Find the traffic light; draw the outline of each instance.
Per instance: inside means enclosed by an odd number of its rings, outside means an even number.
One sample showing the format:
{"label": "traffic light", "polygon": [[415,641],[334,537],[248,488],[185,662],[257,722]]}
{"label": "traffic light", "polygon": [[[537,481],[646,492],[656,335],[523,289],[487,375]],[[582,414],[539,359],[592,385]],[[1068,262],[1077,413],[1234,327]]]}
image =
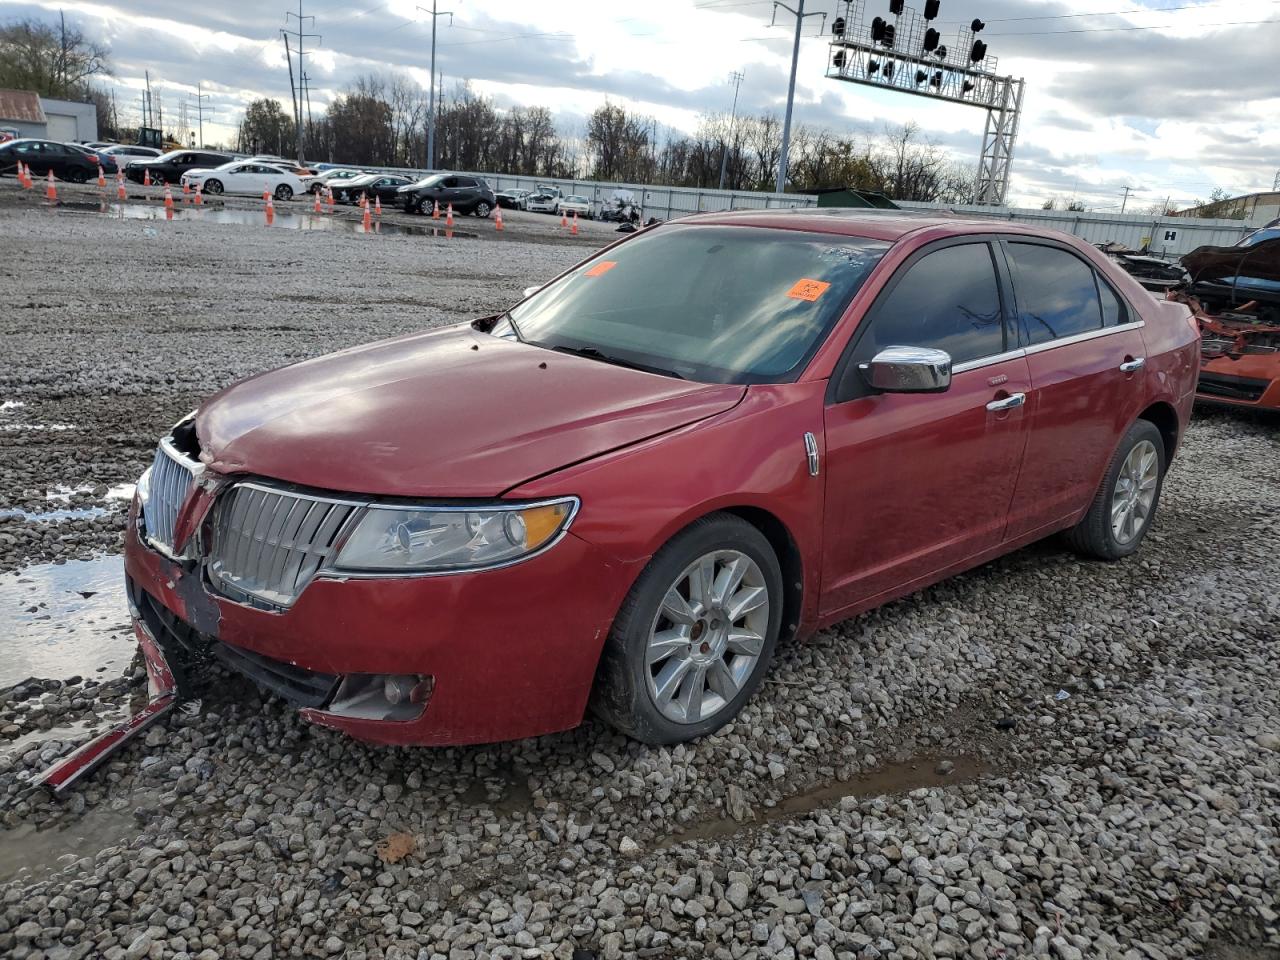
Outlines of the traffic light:
{"label": "traffic light", "polygon": [[887,25],[886,21],[880,17],[875,17],[872,22],[871,27],[871,37],[873,42],[878,43],[883,42]]}
{"label": "traffic light", "polygon": [[980,63],[986,58],[987,50],[987,46],[983,41],[975,40],[970,52],[970,60],[975,63]]}
{"label": "traffic light", "polygon": [[940,10],[940,0],[926,0],[924,8],[924,18],[927,20],[933,20],[938,17]]}
{"label": "traffic light", "polygon": [[905,0],[890,0],[889,7],[891,15],[898,16],[903,14],[904,10]]}
{"label": "traffic light", "polygon": [[940,39],[939,31],[932,28],[926,29],[923,45],[924,52],[931,52],[937,49]]}

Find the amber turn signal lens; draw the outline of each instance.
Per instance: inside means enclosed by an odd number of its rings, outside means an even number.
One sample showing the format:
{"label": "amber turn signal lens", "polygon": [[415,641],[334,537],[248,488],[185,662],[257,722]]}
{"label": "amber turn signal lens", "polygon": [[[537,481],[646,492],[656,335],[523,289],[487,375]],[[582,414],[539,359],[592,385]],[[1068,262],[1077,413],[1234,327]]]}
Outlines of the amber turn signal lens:
{"label": "amber turn signal lens", "polygon": [[570,504],[562,502],[533,507],[520,511],[520,515],[524,523],[526,534],[525,546],[529,550],[534,550],[542,546],[559,531],[570,512]]}

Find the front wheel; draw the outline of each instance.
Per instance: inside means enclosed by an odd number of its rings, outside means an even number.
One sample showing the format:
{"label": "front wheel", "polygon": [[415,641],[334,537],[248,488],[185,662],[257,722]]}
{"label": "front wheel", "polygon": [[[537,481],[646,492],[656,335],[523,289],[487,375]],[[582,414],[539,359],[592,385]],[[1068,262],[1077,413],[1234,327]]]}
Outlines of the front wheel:
{"label": "front wheel", "polygon": [[673,744],[709,734],[734,718],[761,681],[771,659],[781,623],[783,590],[779,563],[767,539],[757,529],[737,516],[720,513],[696,521],[661,548],[634,584],[616,618],[603,653],[594,698],[595,710],[622,732],[649,744]]}
{"label": "front wheel", "polygon": [[293,189],[287,184],[280,184],[275,188],[274,195],[275,199],[279,201],[288,201],[292,199],[293,195]]}
{"label": "front wheel", "polygon": [[215,179],[205,181],[202,192],[206,194],[218,195],[223,193],[224,188],[221,182]]}
{"label": "front wheel", "polygon": [[479,201],[473,210],[474,215],[481,218],[488,218],[491,212],[491,207],[486,201]]}
{"label": "front wheel", "polygon": [[1066,536],[1071,547],[1083,555],[1105,560],[1116,560],[1134,553],[1140,545],[1156,513],[1166,466],[1166,453],[1161,432],[1150,421],[1138,420],[1129,428],[1114,453],[1099,489],[1086,514]]}

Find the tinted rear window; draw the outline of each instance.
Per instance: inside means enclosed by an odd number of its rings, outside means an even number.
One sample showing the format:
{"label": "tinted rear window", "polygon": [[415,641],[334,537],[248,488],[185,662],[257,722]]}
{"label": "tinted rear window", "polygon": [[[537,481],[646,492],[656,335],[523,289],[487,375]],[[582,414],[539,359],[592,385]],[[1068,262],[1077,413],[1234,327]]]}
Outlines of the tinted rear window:
{"label": "tinted rear window", "polygon": [[1014,278],[1021,342],[1025,345],[1034,345],[1099,329],[1102,325],[1102,313],[1093,269],[1078,257],[1059,248],[1034,244],[1011,242],[1008,246]]}

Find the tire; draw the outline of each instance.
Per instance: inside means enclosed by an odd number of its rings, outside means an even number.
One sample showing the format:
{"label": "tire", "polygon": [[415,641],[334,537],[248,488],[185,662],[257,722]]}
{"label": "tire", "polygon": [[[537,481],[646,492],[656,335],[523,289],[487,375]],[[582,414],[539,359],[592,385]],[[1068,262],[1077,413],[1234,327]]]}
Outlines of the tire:
{"label": "tire", "polygon": [[1086,514],[1066,535],[1067,543],[1077,552],[1088,557],[1111,561],[1130,555],[1138,549],[1156,514],[1167,462],[1167,454],[1161,433],[1149,420],[1138,420],[1126,432],[1112,457],[1100,486]]}
{"label": "tire", "polygon": [[[593,709],[614,727],[637,740],[654,745],[677,743],[707,735],[733,719],[757,688],[769,666],[780,628],[783,609],[783,582],[778,560],[763,533],[733,514],[716,513],[695,522],[666,543],[649,562],[624,600],[605,644],[593,696]],[[730,620],[732,608],[724,613],[713,592],[711,610],[702,608],[699,569],[710,559],[714,586],[740,569],[738,584],[728,592],[728,599],[740,604],[764,594],[765,602]],[[651,659],[651,646],[656,640],[658,655]],[[675,593],[676,603],[663,602]]]}
{"label": "tire", "polygon": [[205,194],[218,195],[222,194],[224,190],[223,184],[218,179],[210,179],[205,181],[202,192]]}
{"label": "tire", "polygon": [[287,184],[279,184],[274,191],[274,196],[277,201],[288,201],[292,199],[294,195],[292,188]]}
{"label": "tire", "polygon": [[476,216],[482,218],[486,218],[490,216],[491,208],[487,202],[482,200],[477,203],[471,212]]}
{"label": "tire", "polygon": [[87,182],[88,177],[85,171],[77,168],[68,171],[66,179],[70,182],[76,184],[82,184]]}

